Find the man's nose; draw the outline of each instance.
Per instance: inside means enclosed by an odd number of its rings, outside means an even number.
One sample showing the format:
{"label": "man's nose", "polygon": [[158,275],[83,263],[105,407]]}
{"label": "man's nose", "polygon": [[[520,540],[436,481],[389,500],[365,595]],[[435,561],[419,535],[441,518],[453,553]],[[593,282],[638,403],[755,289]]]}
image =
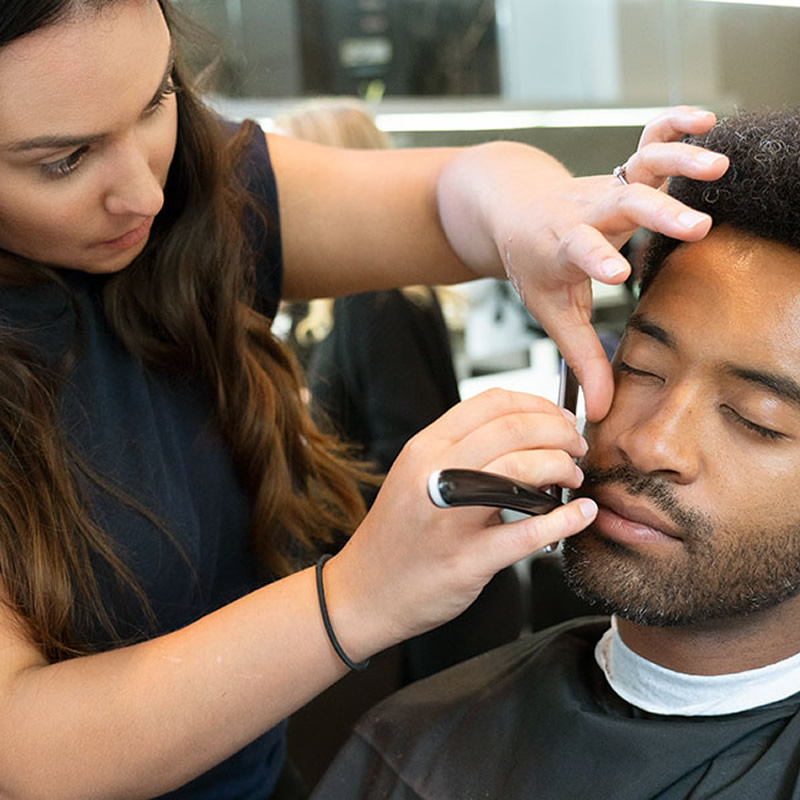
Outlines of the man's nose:
{"label": "man's nose", "polygon": [[630,416],[616,440],[616,446],[621,451],[623,459],[645,474],[654,474],[679,483],[690,483],[697,478],[701,460],[701,408],[697,391],[685,383],[663,391],[657,402]]}
{"label": "man's nose", "polygon": [[163,191],[159,177],[153,170],[146,141],[139,140],[133,133],[120,143],[115,154],[114,167],[104,199],[105,210],[113,215],[150,217],[155,215],[161,210],[164,200]]}

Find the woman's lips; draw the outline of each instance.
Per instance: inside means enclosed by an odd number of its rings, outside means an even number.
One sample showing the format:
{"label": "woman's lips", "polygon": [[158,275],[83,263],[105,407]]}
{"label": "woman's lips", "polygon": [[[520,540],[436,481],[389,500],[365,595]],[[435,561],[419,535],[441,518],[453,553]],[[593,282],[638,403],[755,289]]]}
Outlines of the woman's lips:
{"label": "woman's lips", "polygon": [[119,237],[98,243],[101,247],[119,250],[123,250],[131,248],[138,244],[148,236],[154,217],[148,217],[138,226]]}
{"label": "woman's lips", "polygon": [[623,498],[612,496],[596,497],[598,504],[598,514],[593,527],[604,536],[619,543],[634,546],[646,544],[677,544],[681,538],[676,527],[651,509]]}

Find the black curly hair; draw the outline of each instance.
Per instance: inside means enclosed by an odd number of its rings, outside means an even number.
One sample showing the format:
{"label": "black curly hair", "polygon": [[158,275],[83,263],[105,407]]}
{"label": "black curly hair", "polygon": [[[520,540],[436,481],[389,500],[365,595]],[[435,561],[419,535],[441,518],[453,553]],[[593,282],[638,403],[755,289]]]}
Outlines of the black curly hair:
{"label": "black curly hair", "polygon": [[[706,135],[685,137],[685,141],[728,155],[731,167],[718,180],[707,182],[681,177],[671,178],[668,193],[691,207],[711,215],[714,227],[726,225],[744,234],[779,243],[800,251],[800,108],[787,107],[779,110],[741,111],[719,121]],[[640,294],[644,294],[672,252],[684,242],[654,233],[643,258]]]}

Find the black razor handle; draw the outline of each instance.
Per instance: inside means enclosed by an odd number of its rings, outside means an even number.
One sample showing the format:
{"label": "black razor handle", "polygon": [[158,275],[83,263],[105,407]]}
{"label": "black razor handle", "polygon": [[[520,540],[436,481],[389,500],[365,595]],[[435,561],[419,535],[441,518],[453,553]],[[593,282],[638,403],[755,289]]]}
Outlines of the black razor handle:
{"label": "black razor handle", "polygon": [[470,469],[445,469],[431,473],[428,483],[428,493],[433,504],[441,508],[468,506],[487,506],[511,510],[530,515],[539,515],[548,513],[563,504],[552,495],[533,486],[502,475]]}

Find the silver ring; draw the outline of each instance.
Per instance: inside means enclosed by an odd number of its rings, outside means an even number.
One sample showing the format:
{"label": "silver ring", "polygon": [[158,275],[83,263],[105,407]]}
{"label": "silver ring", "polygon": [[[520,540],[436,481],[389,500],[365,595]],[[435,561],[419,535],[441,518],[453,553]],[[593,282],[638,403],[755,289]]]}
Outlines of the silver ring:
{"label": "silver ring", "polygon": [[629,185],[629,181],[627,180],[626,169],[626,164],[615,167],[612,173],[613,177],[617,178],[623,185]]}

